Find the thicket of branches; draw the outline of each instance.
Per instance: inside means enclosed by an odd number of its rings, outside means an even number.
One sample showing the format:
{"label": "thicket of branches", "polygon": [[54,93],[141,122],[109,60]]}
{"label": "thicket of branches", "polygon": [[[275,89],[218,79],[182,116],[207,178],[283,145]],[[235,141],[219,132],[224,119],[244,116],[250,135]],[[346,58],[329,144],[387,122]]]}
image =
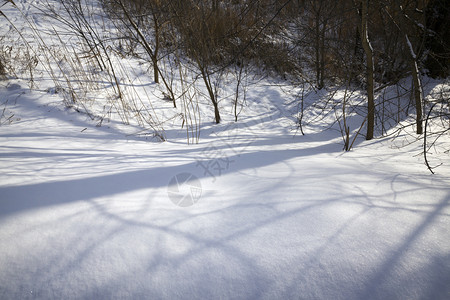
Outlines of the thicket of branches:
{"label": "thicket of branches", "polygon": [[[434,104],[424,101],[421,78],[423,73],[433,77],[447,78],[450,71],[448,67],[450,56],[449,38],[450,18],[448,2],[444,0],[291,0],[282,1],[260,0],[213,0],[209,1],[191,0],[174,1],[162,0],[104,0],[105,5],[112,11],[126,16],[130,24],[150,24],[151,38],[145,41],[142,35],[134,41],[154,50],[149,52],[155,71],[155,81],[159,81],[157,68],[161,47],[167,52],[179,51],[190,60],[203,80],[215,112],[215,121],[220,123],[220,114],[218,106],[217,91],[211,76],[232,65],[255,65],[259,68],[285,77],[301,79],[313,83],[318,90],[333,85],[358,86],[366,91],[367,103],[366,117],[364,121],[366,139],[372,139],[376,133],[382,134],[386,126],[384,119],[392,120],[395,114],[399,123],[400,116],[406,112],[415,114],[416,133],[420,135],[424,133],[425,110]],[[390,100],[376,95],[386,87],[397,84],[408,75],[411,79],[411,105],[394,108]],[[346,126],[342,129],[346,136],[346,144],[351,148]],[[448,99],[444,98],[438,101],[448,106]],[[381,132],[377,128],[377,123],[381,123]],[[449,118],[445,113],[440,118]]]}
{"label": "thicket of branches", "polygon": [[[428,133],[428,143],[434,135],[434,141],[449,131],[449,104],[448,91],[444,91],[435,97],[424,98],[422,79],[424,74],[434,78],[447,78],[450,74],[449,66],[450,52],[450,7],[447,0],[181,0],[100,0],[102,12],[114,25],[114,33],[105,40],[92,23],[100,12],[87,0],[62,1],[61,7],[71,20],[61,19],[58,10],[47,3],[41,9],[44,15],[53,17],[81,41],[83,56],[72,57],[71,63],[78,66],[73,69],[82,70],[86,58],[107,77],[120,104],[122,117],[126,122],[131,116],[127,98],[131,94],[123,86],[121,79],[123,70],[115,56],[134,56],[148,62],[152,69],[154,81],[160,85],[166,98],[172,102],[174,107],[181,105],[184,110],[181,117],[191,140],[199,140],[198,98],[208,99],[214,112],[214,122],[221,123],[220,94],[224,74],[234,74],[236,87],[232,102],[236,122],[239,114],[239,107],[245,100],[244,78],[250,66],[267,75],[279,76],[315,90],[327,89],[338,86],[345,89],[345,98],[336,103],[329,97],[319,104],[325,113],[334,112],[340,125],[346,150],[350,150],[357,135],[364,134],[366,139],[385,134],[388,128],[394,127],[410,116],[415,117],[413,125],[418,136],[425,139],[432,120],[439,120],[440,130]],[[347,122],[347,113],[360,109],[361,102],[353,103],[352,96],[357,90],[364,91],[364,120],[353,138]],[[141,112],[143,105],[133,104],[141,123],[149,124],[163,138],[163,130],[150,111],[142,118]],[[0,50],[0,77],[7,72],[7,51]],[[384,97],[388,89],[397,89],[397,97]],[[303,103],[302,101],[298,126],[302,126]],[[411,101],[407,103],[399,103],[408,93]],[[48,47],[47,60],[55,58]],[[80,91],[73,87],[71,100],[76,101],[74,93]],[[404,78],[410,78],[409,86],[405,85]],[[197,88],[200,83],[205,89]]]}

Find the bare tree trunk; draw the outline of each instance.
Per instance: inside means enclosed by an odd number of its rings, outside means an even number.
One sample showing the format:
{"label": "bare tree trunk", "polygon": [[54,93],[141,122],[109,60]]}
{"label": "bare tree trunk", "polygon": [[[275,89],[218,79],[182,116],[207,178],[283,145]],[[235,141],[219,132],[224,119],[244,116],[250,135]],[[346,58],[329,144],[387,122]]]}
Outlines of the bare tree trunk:
{"label": "bare tree trunk", "polygon": [[160,43],[159,34],[160,36],[160,27],[158,19],[154,10],[153,9],[153,14],[152,12],[154,25],[155,35],[155,45],[153,54],[155,54],[150,58],[152,59],[154,74],[154,79],[155,83],[159,83],[159,73],[160,71],[158,65],[158,55]]}
{"label": "bare tree trunk", "polygon": [[375,109],[374,98],[374,72],[373,53],[373,49],[370,42],[368,35],[368,14],[369,0],[361,0],[361,36],[362,46],[364,50],[366,58],[366,68],[367,90],[368,104],[367,123],[367,127],[366,140],[370,140],[373,139],[374,133]]}
{"label": "bare tree trunk", "polygon": [[325,67],[325,36],[327,24],[327,21],[325,20],[322,25],[320,36],[320,53],[321,51],[320,58],[320,79],[319,84],[320,88],[323,88],[324,87]]}
{"label": "bare tree trunk", "polygon": [[422,89],[419,71],[417,63],[417,57],[410,41],[407,34],[405,34],[405,39],[410,51],[410,64],[412,75],[413,80],[415,104],[416,112],[416,134],[423,134],[423,109],[422,105],[423,101],[422,96]]}
{"label": "bare tree trunk", "polygon": [[315,52],[316,60],[315,64],[316,68],[316,81],[317,87],[318,89],[322,89],[320,77],[320,66],[321,68],[320,60],[321,56],[320,55],[320,35],[320,13],[316,13],[315,28]]}
{"label": "bare tree trunk", "polygon": [[6,78],[6,70],[3,64],[1,57],[0,58],[0,80],[2,80]]}
{"label": "bare tree trunk", "polygon": [[198,60],[197,64],[201,72],[201,74],[208,92],[209,96],[214,108],[215,118],[216,125],[217,124],[219,124],[221,120],[216,93],[215,94],[214,89],[211,83],[208,71],[205,68]]}
{"label": "bare tree trunk", "polygon": [[324,79],[325,57],[325,42],[326,20],[321,25],[322,4],[321,2],[315,13],[315,22],[314,35],[315,43],[314,48],[315,46],[315,52],[316,84],[318,89],[322,89],[324,86]]}
{"label": "bare tree trunk", "polygon": [[402,17],[397,21],[392,15],[388,14],[396,26],[399,30],[404,36],[404,41],[408,50],[409,50],[408,61],[412,75],[413,87],[413,95],[415,100],[416,118],[416,134],[423,134],[423,96],[422,87],[419,70],[417,62],[417,56],[413,46],[409,38],[408,33],[407,22],[410,18],[403,9],[403,8],[400,4],[394,3],[394,7],[397,11]]}
{"label": "bare tree trunk", "polygon": [[417,62],[417,55],[412,44],[408,34],[407,22],[410,18],[403,9],[401,5],[396,6],[396,7],[403,17],[397,22],[390,16],[397,27],[404,36],[404,41],[409,51],[408,61],[412,75],[413,92],[412,92],[415,100],[416,118],[416,134],[423,134],[423,98],[422,87],[419,70]]}

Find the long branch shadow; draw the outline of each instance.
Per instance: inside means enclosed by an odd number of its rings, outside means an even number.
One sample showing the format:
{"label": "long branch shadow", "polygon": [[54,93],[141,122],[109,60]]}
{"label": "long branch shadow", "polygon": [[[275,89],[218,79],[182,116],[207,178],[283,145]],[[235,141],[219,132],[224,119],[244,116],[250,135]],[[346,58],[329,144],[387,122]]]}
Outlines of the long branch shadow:
{"label": "long branch shadow", "polygon": [[[422,222],[417,225],[414,229],[396,249],[387,257],[381,265],[377,266],[375,271],[365,279],[364,288],[356,298],[363,299],[383,299],[395,297],[396,291],[386,291],[383,287],[388,279],[393,277],[396,268],[399,264],[407,256],[408,252],[412,250],[417,242],[424,236],[425,231],[431,227],[434,222],[436,222],[437,217],[441,215],[444,209],[448,209],[450,202],[450,193],[448,193],[447,198],[440,201],[431,212],[429,212]],[[443,299],[449,296],[450,292],[450,288],[447,284],[446,288],[443,280],[450,277],[450,266],[449,263],[437,266],[436,269],[431,271],[444,274],[444,278],[434,278],[435,281],[429,282],[428,288],[425,292],[430,293],[421,295],[420,298],[429,299]],[[415,280],[410,280],[409,285],[415,285],[410,283]]]}
{"label": "long branch shadow", "polygon": [[[261,203],[247,204],[236,204],[214,212],[206,212],[218,215],[216,225],[207,231],[211,232],[223,226],[228,229],[219,235],[204,236],[201,232],[183,230],[175,224],[161,225],[155,224],[150,220],[144,221],[121,217],[108,211],[105,206],[90,200],[99,197],[110,196],[127,191],[149,187],[160,187],[168,184],[165,177],[185,169],[192,170],[196,166],[192,163],[171,167],[162,167],[82,179],[14,187],[0,188],[0,195],[18,195],[14,192],[20,192],[25,197],[36,197],[37,204],[32,201],[22,201],[25,209],[73,201],[86,200],[103,218],[116,222],[114,226],[107,228],[99,237],[94,233],[95,241],[88,241],[81,231],[79,238],[72,238],[73,247],[80,250],[74,258],[59,257],[60,261],[51,270],[50,278],[58,278],[78,270],[103,245],[108,245],[119,236],[143,228],[149,230],[158,236],[170,236],[176,239],[187,240],[192,246],[176,256],[167,255],[163,247],[152,254],[152,259],[146,264],[147,274],[159,274],[166,270],[195,268],[194,273],[208,272],[221,266],[222,260],[214,261],[206,260],[209,264],[209,271],[191,263],[211,256],[211,251],[216,253],[214,257],[222,257],[234,266],[240,266],[241,273],[239,279],[246,283],[245,295],[252,298],[260,298],[281,287],[275,286],[274,279],[267,273],[263,262],[253,256],[241,246],[232,244],[232,241],[241,240],[264,228],[268,228],[284,220],[298,218],[322,208],[347,201],[354,203],[359,201],[347,199],[331,198],[326,201],[312,201],[308,204],[303,201],[301,206],[284,212],[278,211],[272,206],[268,206],[270,213],[266,216],[257,217],[254,223],[239,227],[224,226],[220,216],[225,214],[237,220],[239,211],[256,213],[261,210]],[[324,244],[312,254],[308,263],[299,258],[290,257],[291,261],[300,264],[297,271],[294,267],[288,270],[288,277],[297,275],[306,270],[300,267],[302,263],[311,268],[326,256],[324,250],[335,244],[341,235],[352,234],[348,228],[353,226],[356,215],[329,234],[330,239],[324,240]],[[298,155],[299,150],[281,150],[274,153],[269,160],[254,159],[261,152],[243,153],[243,160],[247,162],[238,168],[240,170],[276,163]],[[392,265],[397,262],[408,247],[405,243],[373,276],[367,278],[368,291],[359,295],[374,298],[372,291],[377,288],[377,281],[383,281],[383,274],[392,272]],[[447,200],[440,203],[412,235],[412,241],[439,215],[448,204]],[[110,284],[91,291],[79,292],[86,296],[109,297],[120,288],[120,284],[116,282],[116,286]],[[212,286],[193,279],[194,290],[203,294],[211,291]],[[203,213],[193,213],[182,218],[184,223],[204,217]],[[138,295],[146,290],[162,297],[161,291],[156,287],[133,291]],[[291,290],[283,292],[293,295],[302,291],[301,287],[291,286]],[[354,295],[350,294],[354,289],[343,290],[344,296],[358,298]],[[360,201],[362,206],[377,207],[374,203]],[[17,212],[6,207],[6,211],[1,209],[2,215]],[[11,206],[18,205],[17,197],[12,198]],[[312,152],[305,150],[302,155],[307,156]],[[390,293],[390,290],[384,290],[382,296]],[[231,287],[235,279],[229,278]],[[85,244],[79,244],[79,240],[85,240]],[[440,278],[435,284],[442,285]],[[321,282],[330,283],[329,278]],[[126,278],[121,279],[128,283]],[[334,271],[333,266],[328,266]],[[263,153],[262,157],[268,156]]]}
{"label": "long branch shadow", "polygon": [[[149,169],[137,170],[105,175],[91,176],[87,174],[85,178],[65,180],[24,185],[0,187],[0,205],[1,209],[0,216],[4,216],[25,210],[77,201],[81,201],[123,193],[141,189],[165,187],[173,176],[183,172],[199,173],[200,179],[213,179],[214,174],[204,172],[198,167],[198,163],[202,161],[203,152],[206,146],[196,149],[198,160],[193,162],[177,165],[156,167]],[[235,160],[241,162],[234,164],[232,169],[226,170],[223,174],[258,168],[284,161],[294,157],[309,156],[322,149],[329,149],[326,144],[313,149],[308,149],[300,151],[294,149],[273,151],[254,151],[250,153],[235,154],[229,157],[231,161]],[[88,154],[99,161],[105,160],[113,163],[107,153],[103,154]],[[58,153],[32,153],[38,157],[58,156]],[[87,157],[82,153],[64,154],[63,158],[68,156]],[[143,155],[141,159],[157,160],[157,157]],[[171,153],[168,157],[183,155],[184,151],[177,153]],[[25,153],[17,153],[12,156],[24,157]],[[107,158],[101,158],[104,154]]]}
{"label": "long branch shadow", "polygon": [[[100,247],[121,235],[144,229],[151,231],[156,237],[167,236],[189,241],[193,246],[176,256],[169,256],[163,246],[153,253],[152,260],[144,265],[148,274],[162,272],[168,263],[174,270],[189,266],[191,261],[200,260],[210,251],[216,251],[216,255],[211,255],[208,261],[210,269],[205,268],[206,275],[211,275],[226,259],[236,267],[241,266],[244,273],[241,278],[248,289],[245,295],[250,298],[261,298],[279,286],[273,286],[274,280],[264,267],[264,262],[254,257],[241,242],[263,228],[268,228],[285,220],[304,217],[336,204],[355,204],[363,209],[329,232],[327,238],[319,237],[323,243],[311,253],[308,261],[297,257],[288,257],[289,263],[298,265],[285,271],[291,276],[301,280],[302,272],[315,267],[326,255],[326,248],[336,245],[341,236],[351,237],[356,222],[372,209],[394,212],[403,208],[389,207],[392,203],[387,202],[385,206],[380,205],[386,198],[374,203],[361,189],[358,197],[351,199],[341,199],[336,196],[320,202],[319,197],[305,201],[298,200],[299,206],[286,211],[276,210],[284,201],[279,201],[275,204],[253,202],[237,203],[216,211],[186,213],[176,222],[164,225],[154,223],[150,220],[124,218],[105,209],[108,204],[100,204],[95,199],[148,188],[160,188],[167,185],[171,177],[181,172],[194,172],[201,173],[200,179],[211,180],[211,175],[201,172],[196,161],[188,163],[155,167],[118,173],[42,183],[0,187],[0,218],[33,209],[80,201],[86,202],[100,216],[114,223],[99,233],[87,234],[79,230],[65,246],[80,250],[74,257],[68,258],[58,252],[58,259],[48,278],[52,281],[77,269]],[[386,290],[383,285],[388,278],[395,275],[397,264],[438,217],[449,217],[444,212],[450,201],[448,197],[438,203],[427,207],[414,212],[427,215],[394,251],[386,253],[386,259],[370,274],[363,278],[363,290],[357,291],[354,287],[343,291],[342,298],[381,298],[394,295],[392,290]],[[310,148],[299,150],[301,141],[284,141],[294,147],[290,149],[261,151],[259,147],[276,143],[273,138],[258,137],[244,152],[230,155],[230,160],[240,161],[224,173],[242,172],[248,169],[256,169],[297,158],[301,159],[319,153],[333,153],[335,146],[325,143]],[[88,155],[105,162],[110,154],[106,151],[87,154],[82,151],[47,153],[36,149],[32,151],[13,152],[5,153],[12,158],[43,157],[75,157],[84,158]],[[141,155],[139,159],[168,161],[168,157],[185,156],[200,160],[204,158],[203,152],[209,147],[201,145],[187,151],[183,149],[161,152],[157,155]],[[429,288],[424,296],[445,296],[449,291],[436,292],[435,288],[441,288],[449,273],[448,263],[437,269],[444,276],[424,284]],[[208,229],[209,236],[205,236],[202,227],[192,231],[182,229],[181,223],[201,220],[206,214],[216,220],[215,225]],[[111,284],[95,291],[80,291],[85,297],[106,298],[119,289]],[[328,166],[318,166],[318,170],[309,173],[309,182],[322,180],[321,172],[344,174],[346,170],[338,171]],[[215,287],[206,285],[197,278],[190,278],[196,287],[202,289],[204,295]],[[301,296],[302,288],[291,285],[288,292],[292,297]],[[243,226],[227,226],[224,216]],[[153,296],[164,296],[157,286],[153,288]],[[316,282],[320,288],[329,283],[329,279]],[[251,220],[239,221],[248,213],[255,218]],[[150,296],[143,293],[144,289],[134,292],[136,296]],[[267,209],[267,215],[257,216],[262,209]],[[125,276],[130,275],[127,271],[120,279],[130,282]],[[222,227],[222,234],[210,234]],[[395,201],[398,194],[391,186]],[[296,236],[295,228],[288,237]],[[149,247],[159,247],[154,241]],[[213,261],[214,256],[224,260]],[[331,265],[331,271],[340,272]],[[242,244],[232,244],[239,239]],[[237,137],[246,140],[245,135]],[[222,144],[223,149],[230,146]],[[79,240],[87,242],[80,245]],[[45,274],[44,266],[40,271]],[[291,172],[283,175],[289,177]],[[87,210],[81,213],[89,214]],[[445,257],[437,258],[442,261]]]}

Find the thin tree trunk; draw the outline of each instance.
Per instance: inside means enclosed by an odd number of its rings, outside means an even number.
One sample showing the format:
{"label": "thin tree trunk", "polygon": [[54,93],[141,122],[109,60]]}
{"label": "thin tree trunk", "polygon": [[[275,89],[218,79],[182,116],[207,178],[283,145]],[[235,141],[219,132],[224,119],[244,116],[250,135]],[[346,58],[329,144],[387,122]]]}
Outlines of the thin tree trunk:
{"label": "thin tree trunk", "polygon": [[316,81],[317,87],[318,89],[322,89],[320,77],[320,66],[321,68],[320,60],[321,56],[320,55],[320,44],[321,46],[320,37],[321,37],[320,30],[320,14],[318,13],[316,14],[315,27],[315,53],[316,59],[315,63],[316,71]]}
{"label": "thin tree trunk", "polygon": [[160,43],[159,36],[160,34],[159,29],[159,24],[158,19],[155,12],[153,10],[153,17],[155,33],[155,46],[153,54],[155,54],[150,58],[152,59],[154,74],[154,79],[155,83],[159,83],[159,76],[158,57],[159,47]]}
{"label": "thin tree trunk", "polygon": [[412,75],[413,95],[415,100],[416,118],[416,134],[423,134],[423,98],[422,85],[418,66],[417,61],[417,56],[415,52],[414,48],[409,38],[407,28],[407,22],[409,18],[403,10],[402,6],[397,6],[398,13],[402,13],[404,19],[400,19],[398,23],[392,16],[388,14],[401,33],[404,34],[405,39],[404,40],[407,47],[409,51],[409,58],[408,60],[410,67]]}
{"label": "thin tree trunk", "polygon": [[0,80],[2,80],[6,79],[6,68],[5,68],[1,59],[0,57]]}
{"label": "thin tree trunk", "polygon": [[374,133],[375,109],[374,98],[374,72],[373,53],[373,49],[370,42],[368,35],[368,14],[369,0],[361,0],[361,36],[362,46],[364,50],[366,58],[366,68],[367,90],[368,103],[367,122],[367,127],[366,140],[370,140],[373,139]]}
{"label": "thin tree trunk", "polygon": [[420,76],[418,67],[417,62],[417,57],[410,41],[407,34],[405,34],[405,39],[410,51],[410,65],[412,73],[414,94],[415,101],[416,115],[416,134],[423,134],[423,124],[422,91]]}
{"label": "thin tree trunk", "polygon": [[206,86],[209,96],[214,108],[215,118],[216,125],[220,123],[221,119],[219,111],[218,102],[211,83],[209,79],[209,76],[207,72],[200,62],[197,61],[197,63],[202,75],[202,77]]}
{"label": "thin tree trunk", "polygon": [[324,87],[325,67],[325,35],[326,31],[327,21],[324,21],[322,25],[320,37],[320,79],[319,84],[322,89]]}

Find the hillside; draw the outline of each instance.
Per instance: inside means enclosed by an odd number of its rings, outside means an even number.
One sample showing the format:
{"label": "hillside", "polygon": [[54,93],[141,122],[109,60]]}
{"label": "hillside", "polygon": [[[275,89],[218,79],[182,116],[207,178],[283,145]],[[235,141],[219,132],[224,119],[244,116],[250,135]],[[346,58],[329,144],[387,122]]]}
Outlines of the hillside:
{"label": "hillside", "polygon": [[[230,71],[222,74],[219,96],[221,122],[217,124],[207,88],[191,69],[171,69],[167,62],[163,70],[173,78],[174,92],[184,91],[174,107],[162,83],[155,83],[148,65],[138,58],[110,54],[120,80],[116,86],[108,80],[110,74],[75,60],[78,41],[63,31],[67,29],[52,17],[40,18],[41,1],[16,0],[17,8],[8,3],[0,9],[10,21],[0,17],[1,28],[16,26],[27,41],[30,55],[38,59],[32,77],[27,70],[8,75],[0,84],[1,109],[0,148],[0,299],[448,299],[450,291],[450,168],[448,124],[440,118],[430,121],[431,133],[428,156],[434,175],[423,162],[423,135],[418,137],[414,130],[414,115],[399,114],[400,124],[386,122],[375,139],[367,141],[359,130],[364,127],[365,94],[361,89],[339,85],[318,89],[312,85],[265,74],[258,67],[246,70],[238,98],[235,93],[239,77]],[[450,90],[447,81],[423,77],[425,99],[431,102]],[[398,95],[397,86],[384,89],[386,108],[409,103],[409,94]],[[354,143],[351,151],[344,151],[343,125],[344,119]],[[411,80],[407,75],[399,86],[407,86]],[[123,98],[117,97],[117,88],[123,92]]]}

